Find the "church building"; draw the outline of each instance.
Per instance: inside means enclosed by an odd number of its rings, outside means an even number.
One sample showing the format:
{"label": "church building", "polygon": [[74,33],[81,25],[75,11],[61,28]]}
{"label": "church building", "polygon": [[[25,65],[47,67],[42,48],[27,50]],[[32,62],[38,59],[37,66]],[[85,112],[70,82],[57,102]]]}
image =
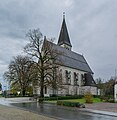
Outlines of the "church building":
{"label": "church building", "polygon": [[[62,60],[62,65],[59,66],[59,68],[61,71],[63,84],[66,89],[64,89],[53,91],[52,88],[46,87],[44,90],[45,96],[50,96],[54,94],[59,95],[83,95],[85,92],[90,91],[93,95],[97,95],[97,89],[96,84],[93,78],[93,72],[87,62],[83,55],[77,53],[73,51],[72,50],[72,46],[68,32],[65,19],[65,15],[63,15],[63,20],[59,36],[58,41],[58,43],[56,44],[53,43],[53,47],[63,53],[65,53],[60,56],[61,62]],[[38,90],[37,88],[36,93],[39,93],[39,89]]]}

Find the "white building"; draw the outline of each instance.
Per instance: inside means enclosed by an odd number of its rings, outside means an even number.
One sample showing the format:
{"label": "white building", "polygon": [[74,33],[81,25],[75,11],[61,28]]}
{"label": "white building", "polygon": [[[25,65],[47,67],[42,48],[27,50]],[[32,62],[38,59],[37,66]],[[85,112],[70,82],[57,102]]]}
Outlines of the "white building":
{"label": "white building", "polygon": [[115,84],[114,87],[114,100],[117,101],[117,84]]}
{"label": "white building", "polygon": [[[59,59],[61,59],[62,63],[63,64],[59,66],[59,70],[60,69],[62,74],[62,78],[63,84],[66,89],[56,90],[55,91],[51,88],[49,87],[45,87],[44,90],[45,96],[49,96],[54,94],[61,95],[81,95],[85,93],[86,91],[90,91],[93,95],[97,95],[97,88],[94,80],[92,74],[93,76],[93,73],[87,62],[84,57],[84,56],[72,51],[72,47],[69,36],[65,20],[65,16],[63,16],[63,20],[58,41],[58,43],[57,45],[52,43],[55,50],[56,49],[60,51],[60,52],[65,53],[61,55]],[[35,94],[39,94],[40,88],[35,86],[34,93]]]}

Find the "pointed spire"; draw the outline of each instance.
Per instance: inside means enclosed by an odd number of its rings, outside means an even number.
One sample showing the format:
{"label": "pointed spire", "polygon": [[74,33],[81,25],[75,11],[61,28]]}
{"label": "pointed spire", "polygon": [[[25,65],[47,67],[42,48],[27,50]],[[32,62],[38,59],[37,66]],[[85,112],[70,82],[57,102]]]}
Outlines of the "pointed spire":
{"label": "pointed spire", "polygon": [[63,19],[65,19],[65,12],[63,12]]}
{"label": "pointed spire", "polygon": [[46,36],[44,36],[44,40],[46,40]]}
{"label": "pointed spire", "polygon": [[69,36],[66,24],[65,19],[65,12],[63,12],[63,20],[61,29],[58,41],[58,45],[64,45],[62,44],[69,46],[71,48],[72,47]]}

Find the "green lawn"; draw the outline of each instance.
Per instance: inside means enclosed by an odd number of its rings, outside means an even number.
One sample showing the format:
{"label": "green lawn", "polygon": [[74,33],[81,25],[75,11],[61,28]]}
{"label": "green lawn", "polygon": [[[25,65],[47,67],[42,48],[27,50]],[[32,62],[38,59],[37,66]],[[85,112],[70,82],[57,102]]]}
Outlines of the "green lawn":
{"label": "green lawn", "polygon": [[[67,101],[74,102],[78,102],[84,104],[85,103],[85,99],[83,98],[81,99],[75,99],[63,100],[61,101]],[[93,98],[93,103],[97,103],[102,101],[98,98]],[[45,102],[52,103],[56,103],[58,101],[54,100],[50,100],[52,101],[47,101]]]}
{"label": "green lawn", "polygon": [[51,100],[47,101],[43,101],[46,103],[51,103],[56,104],[57,100]]}

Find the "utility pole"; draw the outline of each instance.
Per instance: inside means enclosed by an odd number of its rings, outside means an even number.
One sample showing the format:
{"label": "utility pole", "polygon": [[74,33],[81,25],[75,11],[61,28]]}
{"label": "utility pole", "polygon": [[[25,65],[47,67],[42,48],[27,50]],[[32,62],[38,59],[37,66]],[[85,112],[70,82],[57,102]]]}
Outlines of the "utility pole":
{"label": "utility pole", "polygon": [[116,83],[116,68],[115,70],[115,85]]}

